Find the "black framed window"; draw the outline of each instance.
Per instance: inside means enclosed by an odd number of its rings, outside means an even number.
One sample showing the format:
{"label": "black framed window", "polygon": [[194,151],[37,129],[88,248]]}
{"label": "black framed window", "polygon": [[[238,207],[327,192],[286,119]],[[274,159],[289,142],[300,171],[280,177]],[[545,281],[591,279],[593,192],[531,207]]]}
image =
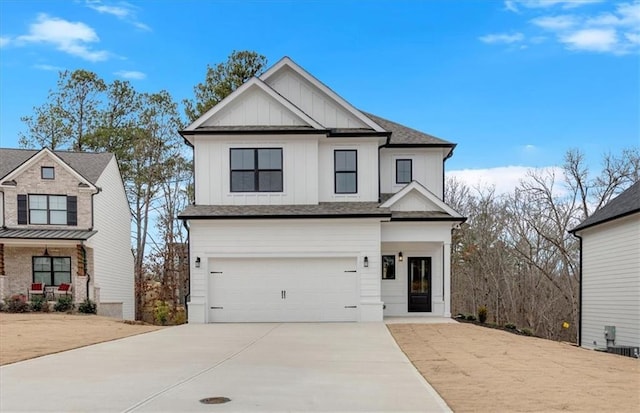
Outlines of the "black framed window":
{"label": "black framed window", "polygon": [[230,168],[231,192],[283,192],[282,148],[232,148],[230,151]]}
{"label": "black framed window", "polygon": [[28,195],[29,207],[29,224],[35,224],[67,225],[67,196],[61,195]]}
{"label": "black framed window", "polygon": [[51,180],[55,179],[55,171],[54,167],[50,167],[42,166],[41,169],[41,178],[44,179]]}
{"label": "black framed window", "polygon": [[357,193],[357,150],[334,150],[334,157],[335,183],[335,193],[340,194],[344,194]]}
{"label": "black framed window", "polygon": [[382,279],[396,279],[395,272],[396,274],[395,259],[395,255],[382,255]]}
{"label": "black framed window", "polygon": [[71,283],[71,257],[57,257],[36,256],[32,257],[33,263],[33,283],[43,283],[47,285],[59,286],[62,283]]}
{"label": "black framed window", "polygon": [[396,183],[400,184],[404,184],[412,182],[412,159],[396,159]]}

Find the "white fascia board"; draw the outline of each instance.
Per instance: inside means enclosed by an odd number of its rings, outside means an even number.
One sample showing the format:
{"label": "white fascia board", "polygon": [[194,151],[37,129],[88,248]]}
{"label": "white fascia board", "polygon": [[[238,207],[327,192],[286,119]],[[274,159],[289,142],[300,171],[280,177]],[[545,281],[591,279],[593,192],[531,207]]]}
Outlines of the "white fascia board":
{"label": "white fascia board", "polygon": [[387,132],[386,130],[365,115],[344,99],[323,83],[308,72],[293,61],[289,57],[285,56],[279,61],[260,76],[261,80],[265,81],[285,66],[287,66],[297,73],[336,102],[337,103],[352,114],[361,121],[372,128],[377,132]]}
{"label": "white fascia board", "polygon": [[325,127],[316,121],[274,90],[268,85],[258,78],[254,77],[246,82],[200,117],[187,127],[185,131],[191,131],[195,130],[217,113],[221,111],[226,107],[234,100],[243,94],[247,90],[252,87],[258,87],[310,126],[317,129],[325,129]]}
{"label": "white fascia board", "polygon": [[438,207],[453,217],[458,218],[462,218],[462,215],[453,209],[417,181],[413,181],[408,184],[379,207],[384,208],[389,208],[412,191],[415,190]]}
{"label": "white fascia board", "polygon": [[98,190],[96,186],[86,179],[51,150],[47,148],[44,148],[39,151],[17,168],[4,177],[3,180],[12,180],[33,164],[47,155],[51,156],[56,162],[82,183],[88,185],[90,190],[96,191]]}

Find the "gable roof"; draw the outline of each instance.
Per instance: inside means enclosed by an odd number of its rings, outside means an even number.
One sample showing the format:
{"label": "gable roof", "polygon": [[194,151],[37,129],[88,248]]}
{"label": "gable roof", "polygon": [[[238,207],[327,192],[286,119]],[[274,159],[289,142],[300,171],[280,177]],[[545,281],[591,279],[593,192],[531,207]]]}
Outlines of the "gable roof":
{"label": "gable roof", "polygon": [[[188,146],[193,144],[190,135],[201,134],[240,134],[247,133],[256,134],[323,133],[330,137],[357,137],[361,136],[372,137],[387,137],[386,146],[393,147],[435,147],[450,148],[447,157],[451,155],[455,144],[369,113],[357,109],[320,81],[289,58],[285,56],[279,61],[264,72],[261,76],[250,79],[220,102],[180,132]],[[307,125],[292,126],[288,125],[221,125],[213,126],[207,125],[207,121],[230,105],[232,101],[248,90],[251,86],[258,87],[287,109],[294,116],[304,121]],[[289,99],[274,86],[269,83],[271,79],[284,70],[290,70],[341,108],[362,123],[362,127],[341,128],[332,128],[322,124],[309,113]]]}
{"label": "gable roof", "polygon": [[[95,184],[114,155],[107,152],[102,153],[86,152],[50,151],[94,186]],[[8,175],[43,150],[0,148],[0,183]]]}
{"label": "gable roof", "polygon": [[[416,181],[412,181],[399,191],[384,200],[380,206],[382,208],[388,208],[392,210],[393,215],[396,219],[415,220],[419,220],[423,218],[438,218],[442,220],[457,221],[466,221],[466,218],[461,215],[425,187]],[[438,211],[429,210],[411,211],[394,211],[393,205],[397,203],[410,194],[416,192],[422,196],[426,202],[425,207],[430,203],[440,210]]]}
{"label": "gable roof", "polygon": [[640,212],[640,181],[638,181],[604,206],[598,210],[569,232],[573,233],[600,224],[635,213]]}
{"label": "gable roof", "polygon": [[221,111],[237,98],[253,87],[261,90],[283,106],[296,116],[313,128],[320,129],[324,129],[324,127],[277,92],[264,82],[258,78],[255,77],[250,79],[197,119],[184,129],[187,131],[193,131],[202,126],[217,113]]}
{"label": "gable roof", "polygon": [[263,73],[259,78],[268,83],[268,79],[286,67],[290,69],[311,84],[352,115],[374,131],[379,132],[384,132],[384,129],[374,121],[366,116],[360,111],[311,74],[300,66],[287,56],[285,56]]}
{"label": "gable roof", "polygon": [[455,147],[456,145],[452,143],[428,134],[380,117],[366,112],[362,112],[383,127],[387,131],[391,132],[391,136],[387,146],[416,145],[423,145],[447,147]]}

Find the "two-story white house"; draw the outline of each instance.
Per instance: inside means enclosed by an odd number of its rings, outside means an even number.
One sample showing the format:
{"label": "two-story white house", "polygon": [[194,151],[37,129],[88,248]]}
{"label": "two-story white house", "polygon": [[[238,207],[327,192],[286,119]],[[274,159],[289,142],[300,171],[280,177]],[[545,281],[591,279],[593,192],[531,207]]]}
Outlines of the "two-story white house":
{"label": "two-story white house", "polygon": [[359,110],[285,56],[259,77],[252,78],[180,133],[194,150],[195,202],[180,214],[189,229],[190,277],[189,322],[380,321],[385,316],[429,315],[450,317],[450,251],[452,227],[465,219],[443,202],[444,164],[456,145]]}
{"label": "two-story white house", "polygon": [[122,179],[115,156],[109,153],[87,153],[45,150],[0,149],[0,298],[27,293],[32,283],[44,284],[49,301],[55,299],[52,289],[64,283],[72,285],[71,294],[76,304],[89,298],[98,304],[98,314],[127,319],[134,319],[134,267],[130,236],[131,217]]}

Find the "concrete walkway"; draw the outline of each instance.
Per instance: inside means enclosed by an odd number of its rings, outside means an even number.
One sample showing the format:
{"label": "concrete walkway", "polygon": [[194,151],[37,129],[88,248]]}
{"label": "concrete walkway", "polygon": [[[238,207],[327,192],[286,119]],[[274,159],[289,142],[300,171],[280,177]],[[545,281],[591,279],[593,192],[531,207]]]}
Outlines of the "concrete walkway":
{"label": "concrete walkway", "polygon": [[[185,325],[60,353],[0,367],[0,412],[24,411],[159,412],[277,411],[446,412],[451,410],[415,369],[400,350],[383,323],[329,323],[325,324],[231,324]],[[224,404],[209,405],[199,402],[206,397],[226,397],[232,400]]]}

